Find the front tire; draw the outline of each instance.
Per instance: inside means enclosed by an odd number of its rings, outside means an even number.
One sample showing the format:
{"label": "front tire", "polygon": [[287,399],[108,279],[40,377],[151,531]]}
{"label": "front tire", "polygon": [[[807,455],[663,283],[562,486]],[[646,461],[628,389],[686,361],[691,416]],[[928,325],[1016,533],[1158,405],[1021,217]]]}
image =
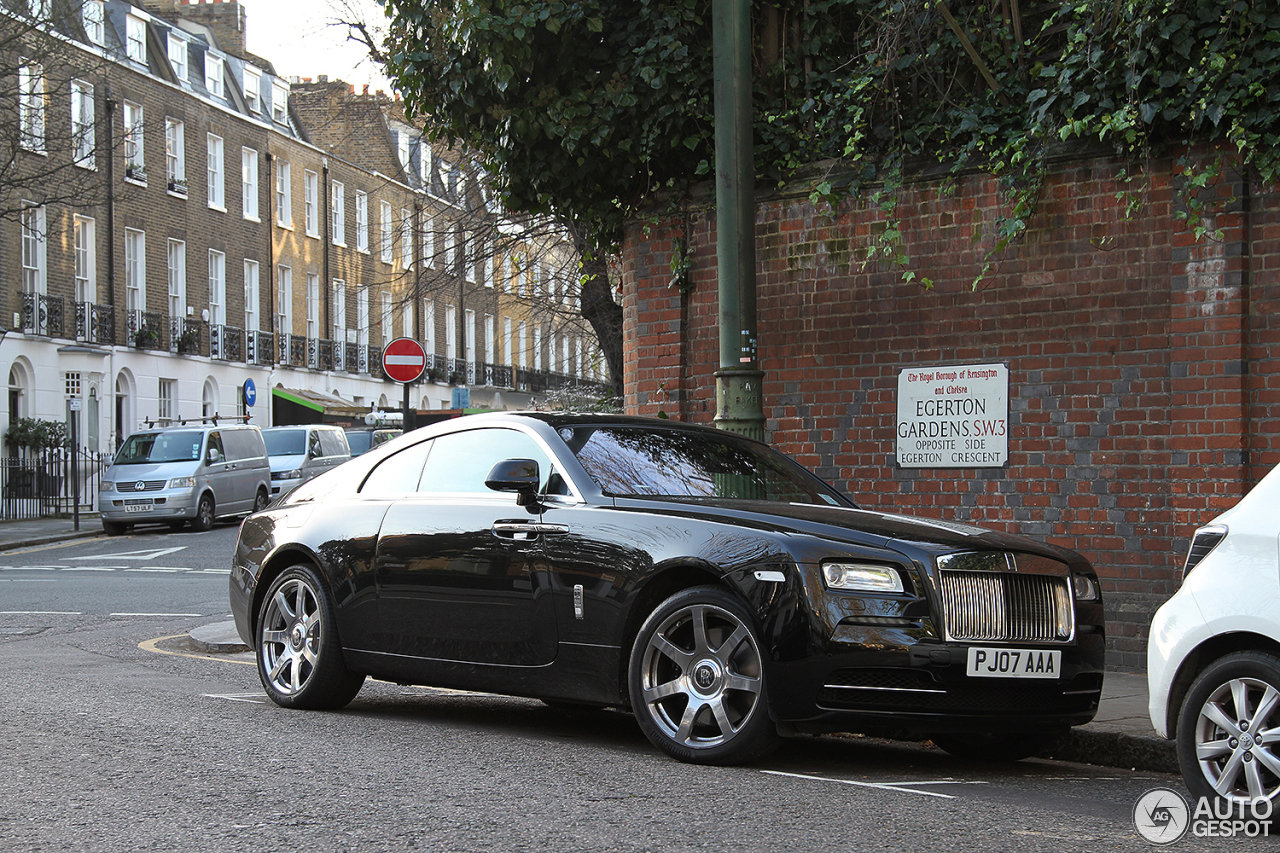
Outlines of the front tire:
{"label": "front tire", "polygon": [[256,656],[258,673],[269,698],[282,707],[315,710],[329,710],[343,707],[356,696],[365,678],[347,669],[332,607],[327,591],[314,570],[309,565],[299,564],[284,571],[271,586],[260,607],[257,631]]}
{"label": "front tire", "polygon": [[212,529],[215,518],[215,509],[212,496],[206,494],[201,496],[198,505],[196,515],[191,521],[191,525],[194,530],[202,532]]}
{"label": "front tire", "polygon": [[678,760],[700,764],[728,765],[760,759],[776,748],[780,740],[767,709],[763,658],[749,612],[724,589],[699,585],[671,596],[649,615],[639,631],[630,656],[629,685],[632,708],[643,732],[655,746]]}
{"label": "front tire", "polygon": [[1262,797],[1270,801],[1273,809],[1280,808],[1280,656],[1259,650],[1229,654],[1211,664],[1195,679],[1182,705],[1176,733],[1177,751],[1182,774],[1192,796],[1230,802],[1234,808]]}
{"label": "front tire", "polygon": [[260,488],[255,497],[255,501],[253,509],[254,513],[262,511],[268,506],[270,499],[266,490]]}

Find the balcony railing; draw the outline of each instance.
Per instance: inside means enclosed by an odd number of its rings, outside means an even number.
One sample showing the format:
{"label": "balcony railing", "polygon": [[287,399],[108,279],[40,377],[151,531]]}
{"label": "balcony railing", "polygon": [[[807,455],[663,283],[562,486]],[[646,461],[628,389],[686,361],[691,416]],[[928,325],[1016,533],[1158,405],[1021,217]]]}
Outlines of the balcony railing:
{"label": "balcony railing", "polygon": [[52,337],[62,337],[64,333],[64,300],[60,297],[53,297],[43,294],[23,292],[22,297],[21,328],[24,333]]}
{"label": "balcony railing", "polygon": [[203,345],[202,325],[200,321],[186,318],[170,318],[170,330],[169,351],[186,355],[202,355]]}
{"label": "balcony railing", "polygon": [[274,342],[275,338],[273,333],[257,330],[246,333],[246,342],[245,355],[247,363],[264,366],[268,366],[273,363],[274,353]]}
{"label": "balcony railing", "polygon": [[221,325],[212,325],[209,329],[209,354],[211,358],[226,361],[245,361],[243,343],[246,335],[242,329]]}
{"label": "balcony railing", "polygon": [[166,315],[160,312],[143,311],[138,309],[130,309],[126,311],[127,325],[127,343],[139,349],[166,349],[168,345],[167,337],[168,324]]}
{"label": "balcony railing", "polygon": [[115,314],[111,307],[88,302],[74,303],[76,329],[75,340],[83,342],[101,344],[115,344]]}

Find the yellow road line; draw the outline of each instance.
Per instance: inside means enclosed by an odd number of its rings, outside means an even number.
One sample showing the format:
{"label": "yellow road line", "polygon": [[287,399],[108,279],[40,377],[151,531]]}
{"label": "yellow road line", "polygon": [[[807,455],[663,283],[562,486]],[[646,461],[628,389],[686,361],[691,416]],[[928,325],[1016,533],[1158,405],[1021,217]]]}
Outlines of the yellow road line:
{"label": "yellow road line", "polygon": [[139,648],[145,651],[166,655],[221,662],[226,662],[244,665],[254,666],[256,662],[232,659],[225,656],[218,656],[197,654],[164,650],[157,647],[158,643],[187,636],[185,633],[157,638],[139,643]]}

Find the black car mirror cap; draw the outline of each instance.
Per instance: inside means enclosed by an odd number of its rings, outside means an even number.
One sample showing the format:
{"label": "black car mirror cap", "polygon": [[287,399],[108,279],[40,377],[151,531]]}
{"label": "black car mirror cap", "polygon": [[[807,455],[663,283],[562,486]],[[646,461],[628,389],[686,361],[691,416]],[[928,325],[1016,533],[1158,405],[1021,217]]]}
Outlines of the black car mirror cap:
{"label": "black car mirror cap", "polygon": [[517,493],[517,504],[522,507],[534,503],[540,484],[540,474],[538,461],[529,459],[509,459],[498,463],[491,469],[485,481],[487,487],[495,491],[512,492]]}

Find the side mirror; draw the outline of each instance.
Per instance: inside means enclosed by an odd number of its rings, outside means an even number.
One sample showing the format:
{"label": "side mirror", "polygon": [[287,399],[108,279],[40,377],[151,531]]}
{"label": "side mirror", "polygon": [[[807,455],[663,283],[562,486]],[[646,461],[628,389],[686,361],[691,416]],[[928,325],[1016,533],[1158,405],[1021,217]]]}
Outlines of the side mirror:
{"label": "side mirror", "polygon": [[517,493],[517,506],[527,506],[533,503],[540,485],[539,462],[529,459],[510,459],[498,463],[493,467],[486,478],[485,485],[494,491],[513,492]]}

